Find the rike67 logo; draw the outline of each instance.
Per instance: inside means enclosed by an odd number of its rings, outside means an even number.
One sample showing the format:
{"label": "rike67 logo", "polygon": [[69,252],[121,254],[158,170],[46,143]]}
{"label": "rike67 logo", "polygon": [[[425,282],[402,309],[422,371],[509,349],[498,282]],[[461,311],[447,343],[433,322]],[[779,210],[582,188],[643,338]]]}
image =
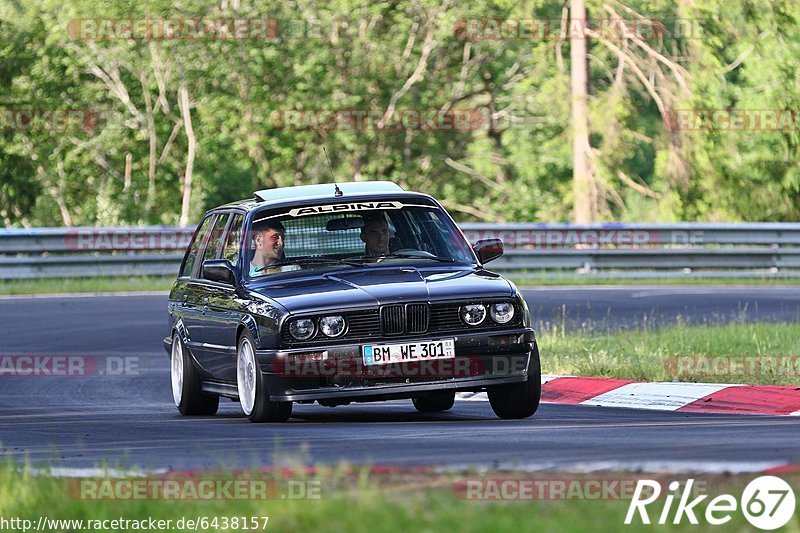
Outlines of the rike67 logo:
{"label": "rike67 logo", "polygon": [[[729,494],[718,495],[706,503],[704,514],[697,508],[709,495],[700,495],[692,499],[694,479],[689,479],[683,487],[679,481],[671,482],[660,513],[653,507],[648,507],[660,498],[662,491],[661,483],[651,480],[638,480],[624,523],[628,525],[635,523],[663,525],[669,523],[679,525],[685,518],[690,524],[699,525],[698,515],[705,519],[705,523],[712,525],[722,525],[728,523],[735,513],[742,512],[751,525],[762,530],[774,530],[787,524],[794,517],[796,503],[795,496],[791,486],[785,481],[775,476],[762,476],[751,481],[745,488],[739,500]],[[655,512],[651,520],[650,510]],[[676,498],[678,503],[673,508]]]}

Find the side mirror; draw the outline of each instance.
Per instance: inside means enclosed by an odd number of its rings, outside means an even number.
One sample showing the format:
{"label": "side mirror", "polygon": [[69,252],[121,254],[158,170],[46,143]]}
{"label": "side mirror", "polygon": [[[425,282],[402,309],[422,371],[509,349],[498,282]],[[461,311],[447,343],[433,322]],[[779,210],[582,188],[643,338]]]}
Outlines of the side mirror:
{"label": "side mirror", "polygon": [[213,260],[207,260],[202,263],[202,278],[231,285],[235,285],[236,281],[236,277],[233,265],[226,259],[217,259]]}
{"label": "side mirror", "polygon": [[473,248],[482,264],[485,264],[503,255],[504,251],[503,242],[499,239],[484,239],[476,242]]}

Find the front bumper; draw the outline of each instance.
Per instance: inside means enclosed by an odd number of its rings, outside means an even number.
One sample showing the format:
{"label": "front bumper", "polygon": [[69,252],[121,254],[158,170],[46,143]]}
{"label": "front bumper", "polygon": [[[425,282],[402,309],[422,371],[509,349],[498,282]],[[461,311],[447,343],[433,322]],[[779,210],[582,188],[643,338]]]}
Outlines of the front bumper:
{"label": "front bumper", "polygon": [[420,395],[439,390],[480,390],[489,386],[526,381],[529,360],[535,339],[534,331],[530,328],[516,329],[467,334],[415,337],[405,337],[401,339],[387,339],[383,343],[403,343],[455,339],[455,359],[383,365],[364,367],[362,360],[362,344],[351,344],[334,346],[279,350],[258,350],[256,354],[271,399],[275,401],[312,401],[316,400],[351,401],[380,400]]}

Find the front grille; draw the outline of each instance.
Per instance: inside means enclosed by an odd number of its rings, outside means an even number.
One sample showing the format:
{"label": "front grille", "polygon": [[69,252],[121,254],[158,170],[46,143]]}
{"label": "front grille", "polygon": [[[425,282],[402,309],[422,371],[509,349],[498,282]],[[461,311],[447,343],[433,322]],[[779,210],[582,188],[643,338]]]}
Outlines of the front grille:
{"label": "front grille", "polygon": [[409,304],[406,311],[407,323],[407,332],[412,334],[423,333],[428,330],[429,320],[429,306],[426,304]]}
{"label": "front grille", "polygon": [[381,327],[383,335],[419,334],[427,331],[429,323],[429,308],[428,304],[422,303],[398,305],[386,305],[381,308]]}
{"label": "front grille", "polygon": [[381,307],[381,325],[383,334],[388,335],[398,335],[404,333],[406,320],[404,306],[400,305],[391,305]]}
{"label": "front grille", "polygon": [[[361,342],[379,342],[387,337],[395,337],[404,335],[437,334],[455,334],[484,331],[501,328],[510,328],[519,327],[523,320],[521,306],[515,304],[515,316],[509,324],[500,326],[487,317],[483,323],[474,327],[465,325],[460,317],[460,307],[467,302],[434,304],[419,303],[388,305],[375,309],[337,313],[344,316],[347,322],[347,330],[345,334],[335,339],[331,339],[318,332],[313,339],[306,341],[298,341],[292,338],[288,330],[288,320],[281,329],[281,338],[286,346],[300,347]],[[485,306],[493,301],[484,301]]]}

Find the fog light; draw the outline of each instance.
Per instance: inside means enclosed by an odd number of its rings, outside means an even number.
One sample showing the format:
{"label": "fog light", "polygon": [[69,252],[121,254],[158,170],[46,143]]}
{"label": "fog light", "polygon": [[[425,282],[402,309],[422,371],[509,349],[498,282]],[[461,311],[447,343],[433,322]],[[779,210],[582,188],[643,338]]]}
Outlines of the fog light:
{"label": "fog light", "polygon": [[498,336],[493,336],[488,339],[489,346],[503,346],[508,345],[519,344],[520,335],[502,335]]}
{"label": "fog light", "polygon": [[486,317],[486,307],[481,304],[469,304],[471,305],[466,305],[461,308],[460,313],[462,320],[467,324],[471,326],[476,326],[482,323]]}

